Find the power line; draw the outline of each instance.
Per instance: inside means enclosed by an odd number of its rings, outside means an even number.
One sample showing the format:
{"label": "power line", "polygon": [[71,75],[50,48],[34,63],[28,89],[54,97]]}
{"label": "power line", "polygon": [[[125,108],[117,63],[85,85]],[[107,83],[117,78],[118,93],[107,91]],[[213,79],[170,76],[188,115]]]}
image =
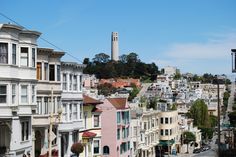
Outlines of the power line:
{"label": "power line", "polygon": [[[54,44],[46,39],[40,36],[39,38],[43,41],[56,48],[59,50],[63,51],[64,52],[69,56],[73,58],[81,63],[84,63],[76,57],[71,54],[68,52],[67,52],[58,46]],[[17,25],[22,27],[26,30],[30,30],[29,29],[25,27],[11,18],[0,12],[0,15],[9,20]],[[9,34],[8,32],[4,31],[5,32]]]}

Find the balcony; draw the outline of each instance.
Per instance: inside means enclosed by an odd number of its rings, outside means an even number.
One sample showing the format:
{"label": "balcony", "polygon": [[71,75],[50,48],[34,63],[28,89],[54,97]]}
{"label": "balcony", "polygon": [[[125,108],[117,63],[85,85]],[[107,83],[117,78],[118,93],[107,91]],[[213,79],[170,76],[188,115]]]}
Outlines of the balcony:
{"label": "balcony", "polygon": [[84,120],[80,119],[78,120],[77,120],[69,122],[63,122],[58,124],[58,130],[61,131],[67,131],[74,130],[78,130],[83,128],[83,121]]}

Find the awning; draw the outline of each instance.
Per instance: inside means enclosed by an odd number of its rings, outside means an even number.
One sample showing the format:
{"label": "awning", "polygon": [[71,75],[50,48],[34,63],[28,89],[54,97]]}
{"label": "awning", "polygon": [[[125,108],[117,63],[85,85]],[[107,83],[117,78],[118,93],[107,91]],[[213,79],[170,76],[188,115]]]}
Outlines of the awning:
{"label": "awning", "polygon": [[86,131],[87,132],[83,132],[82,137],[85,138],[92,138],[96,136],[97,134],[92,132]]}
{"label": "awning", "polygon": [[168,146],[169,144],[169,146],[174,144],[175,141],[173,139],[171,140],[167,141],[169,140],[163,140],[159,141],[158,147],[159,146]]}

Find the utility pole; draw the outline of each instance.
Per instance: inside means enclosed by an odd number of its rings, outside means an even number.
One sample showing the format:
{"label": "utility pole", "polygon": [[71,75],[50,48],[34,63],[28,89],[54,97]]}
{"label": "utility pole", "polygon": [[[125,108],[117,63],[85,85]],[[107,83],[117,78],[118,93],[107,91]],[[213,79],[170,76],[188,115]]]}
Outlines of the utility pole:
{"label": "utility pole", "polygon": [[52,145],[52,132],[53,118],[53,88],[51,88],[51,107],[50,116],[50,120],[49,135],[49,157],[51,157]]}

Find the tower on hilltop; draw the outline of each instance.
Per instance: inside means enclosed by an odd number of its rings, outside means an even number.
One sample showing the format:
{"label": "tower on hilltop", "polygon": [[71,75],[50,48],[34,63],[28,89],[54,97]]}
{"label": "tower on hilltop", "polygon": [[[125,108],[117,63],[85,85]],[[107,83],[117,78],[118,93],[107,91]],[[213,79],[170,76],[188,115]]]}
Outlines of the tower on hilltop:
{"label": "tower on hilltop", "polygon": [[111,59],[115,61],[118,61],[119,60],[118,55],[119,55],[118,42],[118,32],[112,32],[111,39]]}

